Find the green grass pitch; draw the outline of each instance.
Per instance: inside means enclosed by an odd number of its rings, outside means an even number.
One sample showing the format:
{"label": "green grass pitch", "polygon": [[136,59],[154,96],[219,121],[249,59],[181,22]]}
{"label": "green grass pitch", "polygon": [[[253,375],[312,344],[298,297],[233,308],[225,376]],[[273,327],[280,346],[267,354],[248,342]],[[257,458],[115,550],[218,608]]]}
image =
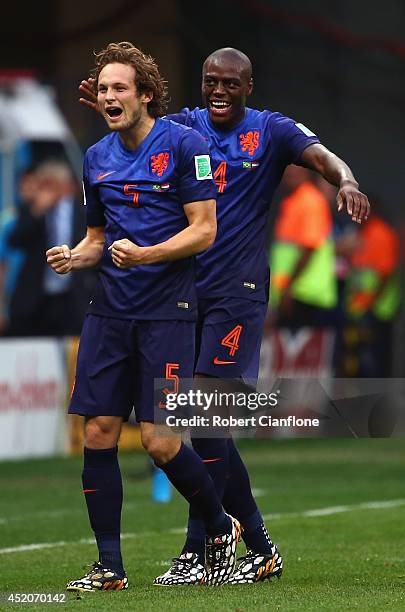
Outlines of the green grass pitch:
{"label": "green grass pitch", "polygon": [[[405,448],[403,440],[279,440],[275,441],[243,441],[239,446],[249,468],[257,499],[271,534],[284,556],[285,568],[281,580],[242,586],[164,588],[152,586],[152,579],[167,568],[170,558],[179,552],[183,537],[180,531],[186,520],[186,505],[177,493],[170,504],[156,504],[151,501],[146,457],[142,452],[120,456],[125,488],[125,500],[122,525],[124,559],[130,582],[130,590],[117,593],[86,593],[80,600],[68,592],[66,604],[10,605],[0,600],[0,611],[8,609],[98,611],[108,610],[163,611],[189,611],[332,610],[405,610]],[[0,463],[0,592],[28,593],[63,592],[66,581],[82,574],[82,566],[96,559],[95,545],[86,541],[91,537],[80,484],[81,458]],[[49,545],[29,549],[30,544]]]}

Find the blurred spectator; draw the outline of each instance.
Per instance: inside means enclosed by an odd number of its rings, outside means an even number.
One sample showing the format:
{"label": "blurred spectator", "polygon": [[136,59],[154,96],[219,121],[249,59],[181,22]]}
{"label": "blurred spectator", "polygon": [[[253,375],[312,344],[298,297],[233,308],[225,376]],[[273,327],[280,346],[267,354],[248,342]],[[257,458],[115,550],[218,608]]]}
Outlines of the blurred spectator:
{"label": "blurred spectator", "polygon": [[10,301],[10,323],[7,331],[7,335],[75,335],[80,333],[81,325],[89,294],[88,275],[55,275],[46,264],[45,251],[55,244],[75,244],[84,236],[85,224],[82,208],[77,200],[78,189],[68,165],[61,161],[48,160],[42,163],[35,172],[35,178],[18,212],[15,227],[9,237],[9,246],[23,251],[25,258]]}
{"label": "blurred spectator", "polygon": [[21,250],[11,247],[9,243],[9,238],[15,228],[17,217],[17,209],[24,202],[28,203],[35,192],[35,173],[34,168],[27,168],[21,175],[18,187],[17,200],[17,206],[7,208],[2,214],[0,220],[0,334],[4,333],[8,326],[9,318],[9,308],[11,296],[17,281],[18,275],[24,259],[24,254]]}
{"label": "blurred spectator", "polygon": [[271,284],[270,303],[278,326],[283,327],[297,328],[305,326],[316,327],[325,327],[331,323],[331,313],[337,302],[337,290],[335,272],[335,255],[332,237],[332,215],[329,202],[321,190],[317,187],[312,173],[304,168],[296,166],[289,166],[284,175],[283,184],[289,193],[281,203],[278,217],[276,221],[273,241],[270,253]]}
{"label": "blurred spectator", "polygon": [[369,221],[360,229],[355,237],[351,234],[342,237],[337,246],[339,253],[346,255],[351,268],[346,280],[345,301],[345,310],[348,324],[345,331],[346,345],[344,365],[345,375],[364,377],[385,377],[391,374],[392,323],[400,303],[400,279],[399,270],[400,248],[399,238],[395,230],[383,219],[381,206],[376,198],[371,199],[372,215]]}

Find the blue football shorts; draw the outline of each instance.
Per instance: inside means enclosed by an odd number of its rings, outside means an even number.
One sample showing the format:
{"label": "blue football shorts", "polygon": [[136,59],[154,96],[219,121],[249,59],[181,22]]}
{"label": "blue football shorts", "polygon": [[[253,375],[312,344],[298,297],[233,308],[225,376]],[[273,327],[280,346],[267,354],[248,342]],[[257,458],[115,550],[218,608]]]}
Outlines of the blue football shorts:
{"label": "blue football shorts", "polygon": [[137,421],[154,422],[155,379],[167,379],[169,388],[172,388],[175,381],[182,378],[192,378],[195,350],[195,322],[176,320],[154,321],[139,321],[118,319],[88,314],[85,320],[80,340],[75,381],[68,413],[90,416],[121,416],[126,421],[134,407]]}
{"label": "blue football shorts", "polygon": [[198,318],[196,334],[196,357],[195,374],[205,374],[221,378],[241,378],[246,381],[256,381],[258,376],[261,344],[264,321],[267,310],[267,303],[248,300],[241,298],[225,297],[198,300]]}

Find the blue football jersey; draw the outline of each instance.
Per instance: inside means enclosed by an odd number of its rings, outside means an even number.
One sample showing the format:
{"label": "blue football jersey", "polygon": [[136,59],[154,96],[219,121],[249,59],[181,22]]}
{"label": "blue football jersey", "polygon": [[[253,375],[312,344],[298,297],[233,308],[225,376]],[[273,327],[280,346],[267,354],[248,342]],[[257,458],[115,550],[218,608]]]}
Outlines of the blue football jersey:
{"label": "blue football jersey", "polygon": [[304,126],[279,113],[247,108],[244,119],[232,130],[222,131],[215,128],[211,122],[207,110],[198,108],[191,111],[186,107],[180,113],[169,116],[172,120],[192,127],[203,135],[209,143],[214,179],[217,186],[217,219],[218,225],[216,241],[212,247],[197,257],[197,289],[199,298],[222,296],[243,297],[259,301],[268,301],[269,272],[266,250],[266,230],[270,202],[287,165],[298,161],[305,148],[320,140]]}
{"label": "blue football jersey", "polygon": [[112,317],[138,319],[179,319],[194,320],[196,316],[196,298],[194,257],[147,265],[140,265],[126,270],[117,268],[113,263],[109,246],[116,240],[127,238],[139,246],[151,246],[167,240],[189,225],[183,206],[193,202],[216,198],[216,188],[212,178],[207,142],[196,131],[167,119],[157,119],[151,131],[135,151],[125,148],[116,132],[110,134],[88,149],[84,162],[83,180],[88,227],[104,227],[106,241],[100,265],[98,281],[90,307],[89,312]]}

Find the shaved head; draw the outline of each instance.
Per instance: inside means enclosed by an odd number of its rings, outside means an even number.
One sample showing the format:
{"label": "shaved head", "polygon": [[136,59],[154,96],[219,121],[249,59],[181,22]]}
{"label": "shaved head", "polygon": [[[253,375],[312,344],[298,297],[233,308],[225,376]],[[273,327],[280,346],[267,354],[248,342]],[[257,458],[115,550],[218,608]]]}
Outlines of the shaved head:
{"label": "shaved head", "polygon": [[217,128],[227,130],[232,129],[244,118],[247,98],[251,93],[253,88],[252,67],[250,60],[244,53],[234,48],[227,47],[216,50],[208,56],[203,65],[202,78],[202,96],[212,122]]}
{"label": "shaved head", "polygon": [[239,50],[231,47],[227,47],[216,50],[208,56],[203,65],[203,72],[207,64],[211,63],[218,65],[231,65],[238,71],[240,75],[249,80],[252,78],[252,65],[248,56]]}

